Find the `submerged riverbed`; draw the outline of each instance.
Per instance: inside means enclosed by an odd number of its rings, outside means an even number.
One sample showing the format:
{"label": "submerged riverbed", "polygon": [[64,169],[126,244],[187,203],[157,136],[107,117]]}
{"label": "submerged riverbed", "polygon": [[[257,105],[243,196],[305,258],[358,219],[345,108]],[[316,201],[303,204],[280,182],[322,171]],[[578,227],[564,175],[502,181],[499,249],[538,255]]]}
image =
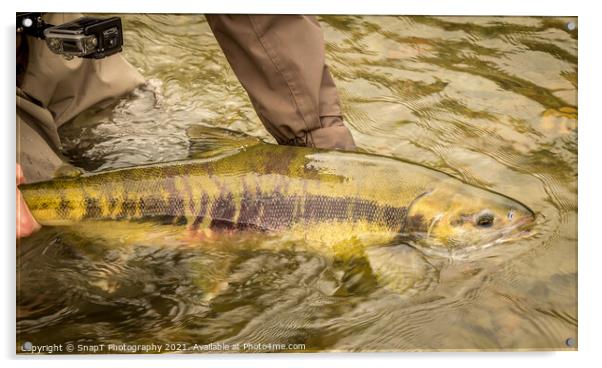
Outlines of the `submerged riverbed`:
{"label": "submerged riverbed", "polygon": [[[229,239],[228,247],[194,247],[170,243],[170,234],[159,231],[153,239],[133,236],[131,229],[114,228],[113,240],[82,237],[58,228],[46,228],[20,243],[17,249],[17,346],[27,341],[36,344],[218,344],[214,346],[249,344],[249,351],[375,351],[477,349],[576,349],[577,340],[577,41],[576,18],[489,17],[320,16],[326,40],[327,61],[341,94],[345,119],[361,150],[410,160],[450,174],[466,182],[502,193],[528,205],[537,215],[537,236],[468,260],[426,258],[424,263],[401,264],[408,273],[421,275],[401,290],[382,287],[368,274],[365,263],[339,264],[312,252],[294,251],[284,244],[276,251],[250,251],[247,243],[258,239]],[[123,15],[126,44],[123,55],[149,80],[147,85],[113,104],[84,113],[61,130],[65,153],[75,165],[94,171],[186,158],[194,153],[185,129],[196,124],[232,129],[273,142],[261,124],[201,15]]]}

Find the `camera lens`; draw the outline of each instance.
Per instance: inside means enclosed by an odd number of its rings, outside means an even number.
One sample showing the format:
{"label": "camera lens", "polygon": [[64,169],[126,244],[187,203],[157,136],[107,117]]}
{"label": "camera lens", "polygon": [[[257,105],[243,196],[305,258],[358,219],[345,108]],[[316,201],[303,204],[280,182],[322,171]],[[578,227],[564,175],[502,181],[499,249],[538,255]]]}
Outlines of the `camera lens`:
{"label": "camera lens", "polygon": [[47,45],[52,52],[56,53],[60,53],[61,49],[61,43],[59,39],[55,38],[48,38],[46,39]]}
{"label": "camera lens", "polygon": [[84,44],[86,52],[88,52],[93,51],[96,47],[98,43],[96,37],[90,37],[85,40]]}

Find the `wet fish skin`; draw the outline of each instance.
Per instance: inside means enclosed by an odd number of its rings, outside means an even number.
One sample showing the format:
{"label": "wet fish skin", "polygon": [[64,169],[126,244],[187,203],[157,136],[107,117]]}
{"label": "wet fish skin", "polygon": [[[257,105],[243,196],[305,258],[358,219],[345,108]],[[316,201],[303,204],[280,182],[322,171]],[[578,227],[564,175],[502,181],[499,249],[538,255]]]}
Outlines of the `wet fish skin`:
{"label": "wet fish skin", "polygon": [[[421,241],[427,247],[447,248],[451,242],[453,247],[479,246],[481,238],[493,242],[518,232],[518,228],[533,221],[534,215],[527,207],[505,196],[465,184],[443,173],[396,159],[374,155],[262,144],[211,158],[129,168],[84,175],[77,178],[60,178],[45,182],[21,185],[20,189],[34,217],[43,225],[68,225],[92,221],[150,221],[182,226],[193,229],[265,231],[332,244],[355,238],[366,244],[383,244],[401,236]],[[476,228],[470,219],[485,211],[495,214],[496,222],[491,228]],[[510,211],[515,215],[514,221],[506,218]]]}

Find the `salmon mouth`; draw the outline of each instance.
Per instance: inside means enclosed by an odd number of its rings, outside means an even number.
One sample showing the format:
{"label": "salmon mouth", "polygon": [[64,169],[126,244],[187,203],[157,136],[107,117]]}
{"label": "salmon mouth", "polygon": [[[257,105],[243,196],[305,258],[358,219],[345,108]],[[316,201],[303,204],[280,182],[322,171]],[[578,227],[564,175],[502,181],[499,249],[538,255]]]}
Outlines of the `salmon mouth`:
{"label": "salmon mouth", "polygon": [[534,227],[536,223],[536,219],[535,215],[530,215],[532,216],[526,216],[517,221],[515,225],[511,227],[513,228],[511,229],[518,231],[528,233],[532,232]]}
{"label": "salmon mouth", "polygon": [[517,220],[512,224],[503,228],[491,231],[483,237],[480,241],[473,244],[462,244],[461,241],[453,241],[449,244],[444,244],[436,242],[429,242],[429,240],[433,241],[432,231],[439,219],[438,218],[431,223],[427,232],[421,234],[407,243],[428,256],[433,256],[445,258],[451,258],[461,260],[476,257],[484,251],[509,243],[512,243],[532,237],[538,233],[534,229],[535,223],[535,216],[526,216]]}
{"label": "salmon mouth", "polygon": [[502,235],[502,237],[498,240],[503,243],[516,240],[527,238],[532,236],[536,234],[534,230],[535,220],[533,217],[524,217],[518,221],[515,225],[507,229]]}

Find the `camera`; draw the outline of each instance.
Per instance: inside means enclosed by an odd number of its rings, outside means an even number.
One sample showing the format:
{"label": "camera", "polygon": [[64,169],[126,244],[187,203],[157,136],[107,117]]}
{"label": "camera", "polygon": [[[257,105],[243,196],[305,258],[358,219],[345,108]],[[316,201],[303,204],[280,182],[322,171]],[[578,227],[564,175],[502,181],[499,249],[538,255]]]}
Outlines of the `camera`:
{"label": "camera", "polygon": [[117,17],[105,19],[101,19],[89,17],[83,17],[76,20],[57,26],[46,28],[43,33],[47,44],[50,50],[57,54],[74,57],[75,56],[87,58],[103,58],[121,51],[123,43],[121,19]]}
{"label": "camera", "polygon": [[42,13],[19,13],[17,17],[17,31],[45,40],[48,47],[52,52],[64,56],[69,59],[75,57],[100,59],[122,51],[123,41],[123,31],[120,17],[113,17],[104,19],[92,17],[82,17],[70,22],[59,25],[48,25],[42,19]]}

